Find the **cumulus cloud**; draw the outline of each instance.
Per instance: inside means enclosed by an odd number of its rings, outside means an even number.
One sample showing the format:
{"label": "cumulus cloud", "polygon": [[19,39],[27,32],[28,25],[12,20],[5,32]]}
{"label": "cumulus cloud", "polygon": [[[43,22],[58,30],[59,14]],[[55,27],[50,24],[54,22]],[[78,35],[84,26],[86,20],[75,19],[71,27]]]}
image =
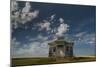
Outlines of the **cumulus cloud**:
{"label": "cumulus cloud", "polygon": [[38,10],[34,10],[36,11],[26,13],[22,13],[21,16],[21,20],[19,21],[23,24],[24,24],[29,21],[30,21],[35,18],[38,17],[39,11]]}
{"label": "cumulus cloud", "polygon": [[32,42],[28,44],[28,47],[30,48],[25,47],[27,48],[23,48],[23,47],[15,51],[15,53],[13,53],[13,57],[18,57],[16,58],[21,57],[47,57],[48,55],[48,46],[46,42],[41,43],[39,42]]}
{"label": "cumulus cloud", "polygon": [[[50,20],[43,20],[42,22],[38,23],[37,27],[38,25],[40,27],[39,30],[40,31],[45,30],[52,34],[55,34],[55,36],[63,36],[65,32],[66,33],[69,29],[69,25],[65,23],[64,24],[64,19],[63,18],[59,18],[60,25],[58,27],[54,27],[52,28],[53,23],[52,25]],[[50,17],[52,21],[55,17],[55,13],[54,15],[50,15],[52,16]],[[58,22],[58,24],[59,24],[59,23]]]}
{"label": "cumulus cloud", "polygon": [[17,27],[18,29],[19,24],[24,24],[28,22],[29,21],[30,21],[35,18],[38,17],[39,11],[39,10],[30,11],[31,7],[30,3],[28,2],[25,3],[25,7],[21,8],[23,9],[18,9],[19,6],[17,2],[15,1],[11,1],[11,17],[12,27],[16,29]]}
{"label": "cumulus cloud", "polygon": [[58,27],[56,35],[59,36],[63,36],[63,34],[69,30],[69,25],[64,23],[64,19],[63,21],[61,17],[60,20],[60,26]]}
{"label": "cumulus cloud", "polygon": [[[19,57],[20,58],[20,57],[47,57],[48,56],[48,50],[49,50],[49,47],[48,47],[48,40],[47,40],[47,37],[43,37],[42,35],[39,35],[37,36],[37,39],[39,39],[39,41],[34,41],[34,40],[28,43],[28,44],[24,44],[24,46],[22,47],[20,46],[21,44],[19,42],[17,42],[16,38],[14,38],[12,39],[12,46],[14,46],[14,47],[12,47],[13,48],[13,50],[11,50],[12,57],[17,57],[17,58]],[[20,46],[20,48],[18,48],[18,49],[14,48],[16,44],[16,47]],[[42,42],[40,40],[42,40]],[[20,44],[20,45],[19,45]]]}
{"label": "cumulus cloud", "polygon": [[48,40],[48,37],[47,36],[43,36],[40,34],[35,38],[28,38],[30,42],[31,41],[43,41],[41,42]]}
{"label": "cumulus cloud", "polygon": [[55,19],[56,14],[54,14],[50,16],[49,19],[49,20],[44,19],[43,21],[39,21],[41,22],[36,25],[40,27],[39,30],[40,31],[44,30],[44,28],[47,32],[48,33],[55,31],[52,29],[54,28],[49,27],[55,22],[52,20],[56,20]]}
{"label": "cumulus cloud", "polygon": [[11,0],[11,11],[19,10],[18,9],[18,4],[15,0]]}
{"label": "cumulus cloud", "polygon": [[50,22],[46,20],[43,20],[43,22],[38,24],[38,25],[40,28],[39,29],[40,31],[46,29],[44,30],[49,31],[51,29],[50,26]]}
{"label": "cumulus cloud", "polygon": [[64,19],[63,18],[59,18],[60,23],[64,23]]}
{"label": "cumulus cloud", "polygon": [[[95,42],[96,44],[95,34],[93,33],[89,34],[88,35],[85,31],[83,35],[83,32],[80,32],[81,35],[77,37],[78,39],[74,42],[77,44],[83,44],[92,45],[96,45]],[[78,34],[77,33],[77,35],[78,35]],[[75,36],[76,36],[76,35],[75,34]]]}
{"label": "cumulus cloud", "polygon": [[[15,47],[12,47],[12,49],[11,49],[11,56],[15,58],[17,57],[17,58],[22,58],[22,57],[48,57],[48,52],[49,52],[49,45],[48,44],[49,42],[51,42],[57,39],[55,37],[53,39],[49,40],[48,37],[45,36],[43,36],[40,34],[36,38],[31,38],[29,36],[25,37],[28,38],[28,40],[30,40],[30,42],[26,44],[23,44],[23,46],[21,46],[22,44],[16,40],[16,38],[14,38],[12,39],[12,43],[10,44]],[[20,46],[20,48],[17,48],[18,47]],[[17,45],[15,46],[15,45]],[[16,48],[17,48],[17,49]]]}
{"label": "cumulus cloud", "polygon": [[28,13],[30,11],[31,7],[29,2],[26,2],[25,6],[22,10],[22,13]]}
{"label": "cumulus cloud", "polygon": [[57,15],[54,14],[50,16],[50,21],[52,21],[55,17]]}
{"label": "cumulus cloud", "polygon": [[[12,39],[12,48],[14,48],[10,50],[13,52],[11,52],[13,57],[37,57],[41,56],[40,57],[44,56],[48,56],[48,48],[49,50],[48,45],[48,43],[53,41],[57,39],[56,35],[57,36],[61,36],[65,34],[64,33],[68,31],[69,25],[65,23],[64,24],[64,20],[63,18],[59,18],[60,25],[58,22],[59,26],[57,27],[51,28],[52,26],[50,25],[54,23],[51,22],[55,19],[55,14],[54,14],[50,16],[50,20],[43,19],[45,20],[41,21],[39,22],[41,23],[36,23],[36,25],[32,27],[32,31],[33,30],[37,28],[39,28],[39,31],[45,30],[46,32],[50,32],[50,30],[53,34],[53,36],[52,34],[53,38],[49,40],[49,38],[48,38],[49,36],[42,36],[41,34],[36,37],[37,38],[33,37],[35,38],[31,38],[28,36],[25,38],[29,40],[27,41],[30,43],[26,44],[22,44],[15,39],[17,38]],[[14,10],[11,10],[15,12],[11,14],[11,16],[12,24],[15,29],[19,27],[19,24],[24,24],[28,22],[29,21],[30,21],[35,18],[38,17],[39,11],[40,10],[35,10],[31,12],[30,9],[31,11],[31,4],[28,2],[26,2],[24,7],[22,9],[18,9],[18,7],[19,7],[17,2],[16,1],[14,5],[16,5],[16,9],[11,8]],[[25,29],[28,29],[27,25],[26,27],[25,25]],[[17,48],[18,46],[18,50]],[[22,45],[24,46],[21,46]]]}
{"label": "cumulus cloud", "polygon": [[13,39],[12,37],[11,44],[11,56],[13,56],[13,55],[18,48],[19,44],[20,45],[22,44],[18,41],[17,41],[15,37]]}
{"label": "cumulus cloud", "polygon": [[[95,44],[96,40],[96,37],[95,39],[96,35],[94,34],[89,34],[84,37],[84,41],[88,44],[93,45],[97,45]],[[86,39],[85,40],[85,38],[86,38]]]}

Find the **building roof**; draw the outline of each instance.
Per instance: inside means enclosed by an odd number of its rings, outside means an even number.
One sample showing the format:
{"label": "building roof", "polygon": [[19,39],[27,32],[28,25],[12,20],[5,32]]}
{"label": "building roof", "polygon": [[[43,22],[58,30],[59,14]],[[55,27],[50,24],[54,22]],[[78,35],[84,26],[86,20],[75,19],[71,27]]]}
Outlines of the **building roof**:
{"label": "building roof", "polygon": [[68,42],[64,40],[58,40],[48,43],[48,45],[60,45],[69,44],[73,44],[73,42]]}

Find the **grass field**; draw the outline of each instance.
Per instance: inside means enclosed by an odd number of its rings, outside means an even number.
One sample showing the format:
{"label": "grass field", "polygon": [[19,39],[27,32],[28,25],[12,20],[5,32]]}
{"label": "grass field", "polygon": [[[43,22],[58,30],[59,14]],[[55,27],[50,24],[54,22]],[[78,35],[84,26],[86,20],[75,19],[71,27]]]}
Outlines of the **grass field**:
{"label": "grass field", "polygon": [[52,64],[65,63],[70,63],[81,62],[85,62],[96,61],[96,57],[77,57],[67,58],[69,57],[65,58],[50,58],[46,57],[42,57],[40,58],[12,58],[12,61],[11,62],[13,67],[16,66],[22,66],[35,65],[39,65],[48,64]]}

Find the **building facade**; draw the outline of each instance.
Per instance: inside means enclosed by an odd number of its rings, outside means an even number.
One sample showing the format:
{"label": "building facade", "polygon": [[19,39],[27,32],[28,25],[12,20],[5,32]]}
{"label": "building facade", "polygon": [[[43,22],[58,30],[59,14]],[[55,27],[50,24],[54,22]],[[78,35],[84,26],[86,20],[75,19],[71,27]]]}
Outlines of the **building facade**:
{"label": "building facade", "polygon": [[48,42],[49,48],[49,57],[73,57],[73,42],[68,42],[62,39],[59,39],[53,42],[49,43]]}

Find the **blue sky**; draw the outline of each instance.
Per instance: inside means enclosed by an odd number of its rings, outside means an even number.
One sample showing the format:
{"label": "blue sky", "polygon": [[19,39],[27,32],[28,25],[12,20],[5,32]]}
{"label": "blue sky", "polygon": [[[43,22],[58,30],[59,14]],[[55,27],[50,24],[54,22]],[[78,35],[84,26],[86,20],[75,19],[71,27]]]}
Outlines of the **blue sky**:
{"label": "blue sky", "polygon": [[88,56],[95,55],[96,44],[95,43],[95,39],[96,33],[95,35],[96,30],[95,25],[96,27],[96,7],[94,6],[89,6],[75,5],[61,4],[56,4],[42,3],[34,2],[16,1],[18,2],[12,1],[11,8],[11,44],[11,51],[12,57],[47,57],[48,55],[49,45],[48,47],[48,42],[51,42],[57,39],[57,37],[62,36],[64,36],[66,41],[73,41],[74,43],[74,55],[77,56]]}

